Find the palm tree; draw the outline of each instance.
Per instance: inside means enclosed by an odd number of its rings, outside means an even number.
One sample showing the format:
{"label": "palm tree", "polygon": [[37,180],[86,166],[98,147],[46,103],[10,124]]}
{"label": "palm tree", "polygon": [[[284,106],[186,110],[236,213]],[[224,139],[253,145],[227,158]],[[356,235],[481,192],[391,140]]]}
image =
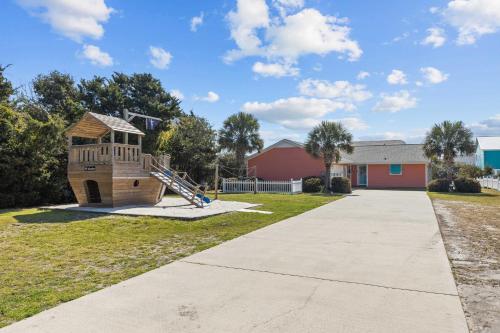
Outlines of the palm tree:
{"label": "palm tree", "polygon": [[341,123],[327,121],[323,121],[309,132],[307,141],[305,145],[306,151],[311,155],[316,158],[322,157],[325,165],[325,183],[329,191],[331,187],[330,182],[330,170],[333,163],[338,163],[341,158],[341,152],[351,154],[355,148],[352,145],[352,135],[343,127]]}
{"label": "palm tree", "polygon": [[245,155],[254,151],[260,151],[263,147],[263,140],[261,139],[258,131],[260,127],[257,119],[253,115],[241,112],[228,117],[223,123],[223,127],[219,132],[219,137],[218,141],[221,148],[226,150],[235,154],[236,160],[239,170],[240,177],[245,167]]}
{"label": "palm tree", "polygon": [[465,127],[464,123],[461,121],[453,122],[449,121],[445,121],[434,125],[431,130],[427,133],[424,144],[424,152],[427,157],[434,160],[439,160],[443,162],[446,168],[447,176],[448,181],[452,181],[453,177],[453,171],[454,159],[459,155],[466,155],[474,153],[476,146],[473,140],[473,134],[471,130]]}

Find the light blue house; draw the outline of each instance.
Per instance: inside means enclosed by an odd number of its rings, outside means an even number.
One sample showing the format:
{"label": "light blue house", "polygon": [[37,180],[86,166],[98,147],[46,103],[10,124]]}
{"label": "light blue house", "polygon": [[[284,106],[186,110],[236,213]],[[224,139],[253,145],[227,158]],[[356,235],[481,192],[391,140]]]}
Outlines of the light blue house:
{"label": "light blue house", "polygon": [[496,170],[496,173],[500,173],[500,137],[477,137],[476,163],[476,167],[477,166],[483,169],[488,166]]}

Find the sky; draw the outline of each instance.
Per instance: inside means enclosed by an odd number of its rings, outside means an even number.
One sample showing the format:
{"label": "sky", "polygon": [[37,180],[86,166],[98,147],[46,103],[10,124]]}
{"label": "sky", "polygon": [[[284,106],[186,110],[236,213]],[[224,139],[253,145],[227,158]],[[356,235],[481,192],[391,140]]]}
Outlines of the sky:
{"label": "sky", "polygon": [[383,139],[402,139],[412,143],[421,142],[426,132],[433,124],[446,120],[461,120],[477,135],[500,135],[500,0],[421,0],[417,1],[307,0],[209,0],[129,1],[107,0],[4,0],[0,4],[0,65],[12,64],[5,74],[17,87],[27,86],[36,75],[56,70],[70,74],[77,80],[97,75],[110,76],[113,72],[136,73],[151,72],[170,93],[181,99],[183,109],[204,117],[218,130],[229,115],[241,111],[252,113],[260,120],[262,138],[269,145],[283,138],[304,141],[309,131],[322,120],[341,121],[358,140]]}

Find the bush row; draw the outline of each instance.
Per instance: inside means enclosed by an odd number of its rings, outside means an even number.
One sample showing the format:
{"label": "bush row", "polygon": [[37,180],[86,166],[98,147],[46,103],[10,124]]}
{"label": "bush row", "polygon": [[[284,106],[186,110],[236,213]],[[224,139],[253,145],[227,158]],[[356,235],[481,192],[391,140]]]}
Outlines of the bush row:
{"label": "bush row", "polygon": [[[303,192],[308,193],[313,193],[322,192],[324,188],[324,182],[323,178],[315,176],[311,176],[303,178]],[[351,187],[351,183],[349,179],[345,177],[333,177],[331,183],[331,188],[332,192],[337,193],[351,193],[352,191]]]}
{"label": "bush row", "polygon": [[472,178],[466,177],[458,177],[452,182],[446,179],[437,179],[433,180],[429,183],[427,187],[428,191],[433,192],[449,192],[454,190],[461,193],[481,193],[481,187],[480,183],[476,180]]}

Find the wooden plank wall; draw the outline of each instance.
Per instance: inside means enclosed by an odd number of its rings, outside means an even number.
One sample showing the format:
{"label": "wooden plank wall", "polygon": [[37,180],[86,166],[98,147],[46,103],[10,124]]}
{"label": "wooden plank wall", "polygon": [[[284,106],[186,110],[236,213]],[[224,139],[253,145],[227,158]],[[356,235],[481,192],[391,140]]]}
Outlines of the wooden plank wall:
{"label": "wooden plank wall", "polygon": [[[113,180],[113,206],[119,206],[135,204],[156,204],[163,196],[165,190],[162,185],[163,185],[160,181],[153,177],[139,178],[115,178]],[[133,186],[136,179],[138,182],[138,186]]]}
{"label": "wooden plank wall", "polygon": [[84,171],[84,164],[69,164],[68,169],[68,179],[79,204],[84,205],[88,204],[85,186],[85,180],[95,180],[98,184],[102,202],[102,205],[109,206],[113,206],[112,181],[112,165],[95,165],[95,171]]}
{"label": "wooden plank wall", "polygon": [[[92,165],[96,171],[85,171],[85,165],[73,163],[69,164],[68,169],[68,179],[79,204],[84,205],[88,205],[85,181],[89,180],[93,180],[97,182],[99,187],[102,203],[99,205],[106,206],[117,206],[137,204],[156,204],[163,196],[165,189],[162,183],[154,177],[150,176],[148,172],[144,171],[140,163],[115,163],[113,165],[109,164],[105,165]],[[138,182],[138,186],[133,186],[136,179]]]}

